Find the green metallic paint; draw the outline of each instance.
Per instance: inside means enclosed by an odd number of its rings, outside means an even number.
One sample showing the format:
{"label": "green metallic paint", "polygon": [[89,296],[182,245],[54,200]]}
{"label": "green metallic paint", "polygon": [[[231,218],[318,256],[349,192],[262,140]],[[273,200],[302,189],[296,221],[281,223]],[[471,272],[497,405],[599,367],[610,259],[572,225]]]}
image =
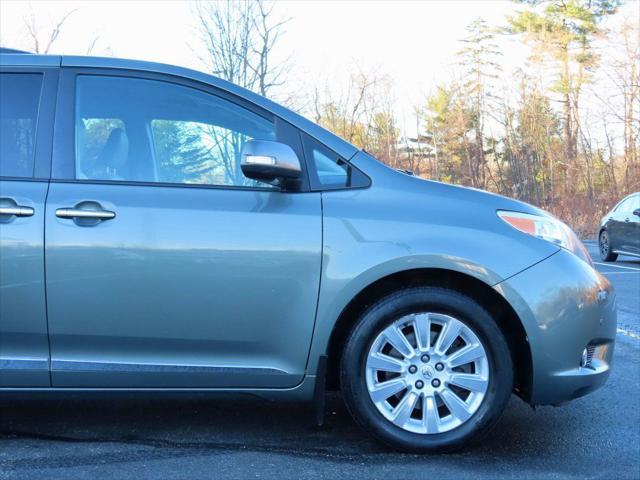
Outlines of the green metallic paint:
{"label": "green metallic paint", "polygon": [[0,387],[27,387],[31,386],[46,387],[50,386],[49,375],[49,352],[45,298],[44,242],[43,233],[47,187],[47,182],[11,181],[0,181],[0,204],[10,199],[19,205],[34,208],[34,215],[30,217],[21,217],[0,215]]}
{"label": "green metallic paint", "polygon": [[[494,287],[512,306],[523,323],[532,352],[532,362],[534,371],[531,404],[555,404],[581,396],[603,384],[609,375],[617,324],[615,293],[609,281],[597,271],[567,251],[562,250],[548,259]],[[583,351],[590,342],[610,345],[606,352],[604,369],[585,376],[584,370],[577,368]]]}
{"label": "green metallic paint", "polygon": [[[370,188],[294,193],[152,185],[104,184],[85,182],[51,182],[46,219],[42,218],[43,191],[30,193],[29,200],[40,205],[38,216],[23,221],[29,234],[18,240],[31,262],[42,261],[42,245],[34,237],[46,221],[46,273],[54,392],[93,391],[101,395],[111,391],[196,393],[249,393],[275,399],[311,400],[319,358],[325,354],[336,321],[353,298],[375,281],[405,270],[438,268],[470,276],[495,289],[513,307],[527,334],[533,357],[532,404],[557,403],[588,392],[606,381],[612,348],[605,351],[606,368],[592,373],[578,368],[582,349],[591,341],[613,345],[616,327],[614,295],[608,282],[583,260],[553,244],[515,230],[497,217],[497,209],[548,215],[531,205],[489,193],[420,179],[392,170],[339,138],[269,100],[205,74],[166,65],[111,59],[29,56],[34,64],[142,72],[203,83],[260,107],[319,140],[370,177]],[[15,355],[32,350],[41,358],[48,353],[43,341],[44,324],[42,270],[33,269],[21,279],[17,248],[10,250],[3,229],[3,265],[11,265],[11,275],[32,284],[21,292],[31,298],[29,338],[22,343],[11,342]],[[54,217],[55,209],[72,207],[81,201],[93,201],[116,213],[116,218],[91,226],[78,226],[73,220]],[[66,138],[55,151],[53,171],[72,154],[67,144],[72,123],[64,111],[58,111],[56,138]],[[0,331],[15,332],[20,316],[15,302],[1,308]],[[2,55],[0,64],[24,66],[27,56]],[[31,391],[47,391],[34,377]],[[59,94],[69,100],[66,86]]]}
{"label": "green metallic paint", "polygon": [[[321,220],[320,193],[293,194],[259,191],[53,182],[50,187],[48,211],[71,207],[88,198],[117,213],[115,218],[93,226],[79,226],[73,220],[47,215],[47,279],[53,386],[145,387],[291,387],[302,381],[313,327],[320,278]],[[60,361],[93,363],[90,369],[56,368]],[[155,365],[167,367],[143,370],[141,365]]]}

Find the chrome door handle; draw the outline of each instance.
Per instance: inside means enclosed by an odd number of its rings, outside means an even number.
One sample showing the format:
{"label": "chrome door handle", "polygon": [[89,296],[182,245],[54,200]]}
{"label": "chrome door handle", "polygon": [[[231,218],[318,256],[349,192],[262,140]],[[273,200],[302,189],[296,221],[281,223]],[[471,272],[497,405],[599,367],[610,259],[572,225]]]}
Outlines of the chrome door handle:
{"label": "chrome door handle", "polygon": [[56,210],[56,216],[60,218],[67,218],[74,219],[72,218],[88,219],[107,220],[115,218],[116,214],[112,211],[102,210],[88,210],[73,208],[60,208]]}
{"label": "chrome door handle", "polygon": [[5,206],[0,208],[0,215],[11,215],[19,217],[29,217],[34,215],[35,211],[32,207],[18,206]]}

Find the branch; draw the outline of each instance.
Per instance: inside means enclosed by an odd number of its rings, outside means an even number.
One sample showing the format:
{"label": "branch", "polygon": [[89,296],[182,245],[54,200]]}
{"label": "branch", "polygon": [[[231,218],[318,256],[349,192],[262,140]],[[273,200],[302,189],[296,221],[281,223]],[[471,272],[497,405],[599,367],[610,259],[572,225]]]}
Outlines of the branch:
{"label": "branch", "polygon": [[51,47],[58,37],[60,33],[62,27],[65,22],[71,15],[77,11],[77,9],[73,9],[65,14],[56,25],[53,29],[50,36],[49,40],[44,50],[43,54],[48,54]]}

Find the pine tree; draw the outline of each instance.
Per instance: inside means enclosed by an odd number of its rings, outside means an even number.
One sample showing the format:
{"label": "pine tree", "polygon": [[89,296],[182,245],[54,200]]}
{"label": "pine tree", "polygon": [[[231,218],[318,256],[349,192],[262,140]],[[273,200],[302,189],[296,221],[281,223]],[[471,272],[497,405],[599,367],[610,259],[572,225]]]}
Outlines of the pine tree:
{"label": "pine tree", "polygon": [[458,54],[459,62],[463,69],[464,77],[464,88],[471,101],[471,106],[474,142],[471,148],[470,156],[469,173],[473,186],[480,188],[486,188],[487,182],[487,164],[485,144],[485,125],[487,108],[492,100],[493,81],[498,78],[501,68],[497,60],[501,54],[495,42],[495,31],[483,19],[479,18],[470,24],[467,28],[468,35],[461,41],[466,45]]}
{"label": "pine tree", "polygon": [[[554,92],[560,95],[562,106],[562,125],[565,163],[570,167],[574,167],[577,154],[579,119],[579,98],[583,84],[587,81],[588,72],[594,68],[598,60],[593,49],[593,41],[599,33],[599,23],[608,15],[613,14],[620,3],[619,0],[515,0],[519,3],[528,4],[529,8],[508,19],[509,23],[508,33],[523,34],[526,42],[532,46],[538,59],[550,59],[555,67],[560,67],[552,88]],[[565,191],[568,190],[569,175],[565,175]]]}

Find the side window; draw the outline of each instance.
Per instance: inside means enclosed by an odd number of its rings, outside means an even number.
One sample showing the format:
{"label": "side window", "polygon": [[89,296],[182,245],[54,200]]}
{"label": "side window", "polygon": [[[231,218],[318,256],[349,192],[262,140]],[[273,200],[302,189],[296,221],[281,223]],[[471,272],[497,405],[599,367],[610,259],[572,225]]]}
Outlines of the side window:
{"label": "side window", "polygon": [[101,156],[105,150],[108,140],[119,133],[121,136],[125,129],[124,124],[121,119],[113,118],[79,118],[76,124],[76,159],[78,159],[76,167],[76,178],[82,179],[95,178],[100,178],[101,175],[107,175],[108,168],[102,161]]}
{"label": "side window", "polygon": [[33,177],[34,161],[36,130],[43,78],[42,74],[2,73],[0,79],[0,176],[11,177]]}
{"label": "side window", "polygon": [[306,135],[304,137],[304,145],[305,155],[310,165],[311,181],[315,189],[332,189],[355,188],[366,187],[370,183],[368,177],[347,162],[332,151],[317,141]]}
{"label": "side window", "polygon": [[616,210],[616,212],[622,213],[626,213],[631,212],[634,210],[635,201],[635,197],[630,197],[625,200],[620,204]]}
{"label": "side window", "polygon": [[258,182],[245,178],[240,169],[240,155],[243,144],[249,139],[276,140],[275,126],[272,121],[229,101],[189,87],[154,80],[86,75],[78,77],[76,91],[76,178],[84,179],[216,185],[223,186],[256,186]]}

